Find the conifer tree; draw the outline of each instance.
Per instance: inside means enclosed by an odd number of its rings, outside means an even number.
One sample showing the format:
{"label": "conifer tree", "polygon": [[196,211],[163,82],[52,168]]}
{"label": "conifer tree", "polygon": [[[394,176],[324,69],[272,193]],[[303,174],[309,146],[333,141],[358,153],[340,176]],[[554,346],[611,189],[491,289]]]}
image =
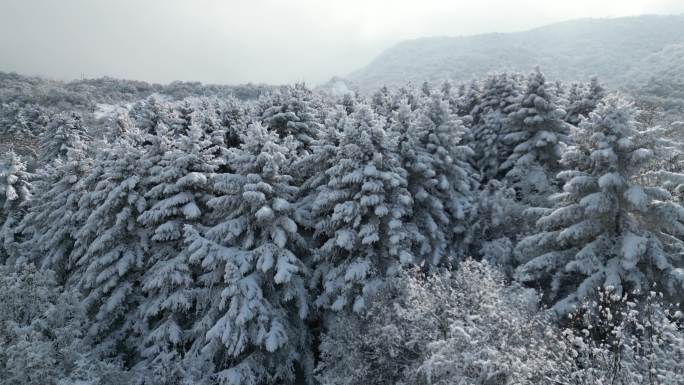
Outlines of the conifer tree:
{"label": "conifer tree", "polygon": [[251,112],[245,104],[234,98],[228,98],[220,101],[215,108],[219,118],[220,125],[224,132],[224,142],[226,147],[231,148],[240,146],[242,136],[251,119]]}
{"label": "conifer tree", "polygon": [[565,182],[563,192],[554,196],[557,205],[537,222],[539,232],[524,239],[517,247],[516,254],[522,264],[517,273],[520,280],[538,283],[548,290],[548,296],[559,312],[566,312],[578,301],[592,294],[598,286],[612,287],[619,296],[625,290],[646,290],[652,282],[661,282],[671,291],[680,293],[684,280],[679,257],[684,244],[681,240],[684,233],[684,210],[672,201],[668,192],[661,188],[642,185],[635,178],[653,158],[655,138],[659,135],[659,130],[637,131],[632,117],[634,113],[632,106],[613,96],[600,105],[575,134],[575,145],[564,155],[563,162],[567,169],[558,175]]}
{"label": "conifer tree", "polygon": [[424,81],[421,86],[421,92],[423,97],[425,97],[429,98],[432,96],[433,92],[431,84],[427,81]]}
{"label": "conifer tree", "polygon": [[[183,227],[188,224],[198,224],[208,213],[207,203],[212,196],[209,183],[217,165],[212,152],[212,143],[203,130],[192,122],[187,131],[178,140],[159,156],[155,156],[154,151],[149,151],[144,160],[147,171],[143,184],[148,187],[145,197],[149,208],[138,217],[138,221],[151,232],[150,256],[145,262],[145,271],[142,277],[142,291],[147,298],[140,306],[140,316],[147,324],[149,331],[144,340],[143,359],[138,365],[147,368],[155,368],[154,373],[155,380],[176,375],[187,344],[193,336],[186,331],[191,321],[189,315],[194,303],[194,281],[187,253],[183,253]],[[164,133],[159,133],[155,142],[164,142]]]}
{"label": "conifer tree", "polygon": [[89,331],[101,350],[115,356],[123,356],[139,349],[140,341],[136,339],[145,329],[136,312],[142,298],[140,284],[150,246],[150,232],[137,223],[137,219],[149,206],[143,194],[148,190],[143,184],[141,172],[144,166],[142,148],[131,143],[143,141],[135,138],[131,141],[120,141],[102,149],[91,172],[84,180],[84,185],[87,190],[80,199],[77,219],[83,225],[77,230],[72,257],[76,266],[70,280],[76,282],[84,294],[84,303],[92,320]]}
{"label": "conifer tree", "polygon": [[572,85],[568,97],[568,104],[566,110],[565,121],[575,126],[579,125],[583,117],[588,117],[591,112],[593,112],[601,101],[606,95],[605,89],[601,86],[597,78],[593,77],[588,85],[582,86],[576,83]]}
{"label": "conifer tree", "polygon": [[411,222],[416,245],[415,255],[420,257],[420,262],[432,266],[453,262],[451,258],[458,258],[467,247],[470,238],[469,234],[473,211],[473,191],[476,187],[475,174],[469,164],[469,158],[473,155],[469,147],[460,144],[461,139],[467,130],[449,111],[448,102],[442,99],[439,93],[433,93],[430,104],[412,113],[407,102],[403,103],[395,115],[391,129],[399,138],[399,152],[401,163],[407,174],[408,189],[413,199]]}
{"label": "conifer tree", "polygon": [[394,99],[393,101],[394,93],[393,95],[385,85],[374,94],[371,99],[370,104],[374,112],[380,116],[388,120],[391,118],[394,107]]}
{"label": "conifer tree", "polygon": [[12,150],[0,158],[0,263],[7,263],[11,265],[15,263],[20,253],[20,228],[19,224],[27,209],[28,204],[32,198],[32,189],[31,182],[34,177],[34,175],[26,171],[26,165]]}
{"label": "conifer tree", "polygon": [[473,122],[477,121],[479,112],[477,108],[479,104],[479,100],[481,93],[480,86],[477,81],[473,81],[468,85],[463,85],[459,90],[459,96],[457,100],[456,107],[457,115],[462,118],[468,127],[472,127]]}
{"label": "conifer tree", "polygon": [[284,173],[288,158],[288,148],[278,144],[278,136],[257,123],[248,129],[240,149],[231,149],[230,163],[235,173],[216,175],[214,182],[215,197],[208,201],[215,224],[207,228],[186,226],[190,261],[202,270],[199,280],[205,292],[198,306],[204,316],[198,319],[194,328],[196,332],[204,332],[207,337],[197,341],[193,351],[215,364],[216,377],[220,383],[229,384],[260,383],[294,383],[298,368],[309,368],[303,373],[310,373],[312,358],[309,348],[307,330],[303,323],[309,313],[304,277],[308,273],[302,259],[306,246],[292,217],[298,189],[291,184],[292,177]]}
{"label": "conifer tree", "polygon": [[175,103],[174,107],[175,117],[173,120],[173,125],[171,128],[174,135],[179,136],[187,133],[194,120],[197,120],[196,113],[199,107],[198,105],[198,101],[194,99],[187,99],[187,98],[182,101]]}
{"label": "conifer tree", "polygon": [[351,304],[354,311],[363,311],[367,297],[377,288],[385,275],[395,273],[401,265],[414,262],[413,256],[410,252],[410,237],[403,223],[411,208],[411,197],[407,190],[406,173],[401,167],[396,155],[396,142],[386,133],[381,119],[367,106],[359,106],[358,110],[352,114],[341,138],[332,166],[325,171],[326,182],[318,191],[312,208],[316,235],[320,237],[323,243],[316,251],[314,278],[322,290],[315,304],[334,310],[341,310]]}
{"label": "conifer tree", "polygon": [[479,116],[478,121],[474,122],[472,130],[473,138],[472,142],[475,164],[481,174],[484,183],[491,179],[501,178],[500,165],[505,162],[512,153],[513,147],[506,145],[503,140],[512,125],[508,116],[519,97],[519,87],[516,81],[507,74],[503,73],[499,75],[492,75],[485,81],[479,104],[476,108]]}
{"label": "conifer tree", "polygon": [[307,89],[303,84],[298,84],[293,87],[289,87],[282,92],[261,99],[258,107],[260,119],[267,128],[277,133],[281,140],[292,135],[296,149],[299,154],[307,153],[320,128],[319,118],[316,114],[316,108],[319,102],[311,90]]}
{"label": "conifer tree", "polygon": [[298,223],[304,225],[304,229],[312,229],[314,225],[311,218],[312,207],[318,190],[326,182],[325,171],[333,165],[342,134],[350,119],[344,107],[340,106],[328,112],[325,124],[319,133],[318,137],[313,143],[309,154],[294,160],[291,166],[291,172],[300,188],[300,198],[298,204],[299,208],[296,212]]}
{"label": "conifer tree", "polygon": [[234,147],[240,143],[240,139],[235,139],[247,124],[238,127],[225,124],[224,118],[228,105],[219,99],[211,98],[203,98],[199,100],[199,104],[191,119],[190,131],[195,133],[186,132],[185,137],[194,137],[201,138],[202,155],[211,159],[211,163],[216,166],[216,171],[224,171],[227,167],[226,161],[227,147]]}
{"label": "conifer tree", "polygon": [[83,124],[82,117],[75,112],[59,113],[52,117],[46,129],[40,136],[40,164],[46,164],[58,157],[66,157],[68,151],[72,149],[81,152],[85,151],[89,137],[88,133]]}
{"label": "conifer tree", "polygon": [[87,157],[80,142],[80,138],[76,137],[64,157],[59,157],[38,171],[36,180],[34,184],[34,193],[35,199],[27,214],[22,220],[21,229],[25,237],[23,247],[24,257],[42,267],[48,267],[57,273],[57,279],[63,283],[73,269],[72,262],[70,256],[73,250],[76,234],[81,224],[77,219],[78,203],[84,191],[83,180],[88,174],[93,161]]}
{"label": "conifer tree", "polygon": [[107,141],[112,142],[119,140],[121,140],[129,135],[132,130],[136,130],[135,128],[135,124],[129,113],[119,113],[113,120],[113,127],[107,127],[107,131],[104,137]]}
{"label": "conifer tree", "polygon": [[130,112],[130,115],[135,125],[140,132],[144,134],[154,134],[156,129],[160,123],[164,123],[171,130],[176,127],[181,123],[178,119],[170,104],[160,99],[157,95],[153,95],[144,100],[140,101],[134,105]]}
{"label": "conifer tree", "polygon": [[575,82],[571,84],[567,94],[564,100],[566,113],[564,119],[567,123],[572,124],[576,126],[580,124],[581,118],[578,112],[573,107],[581,101],[582,97],[582,84]]}
{"label": "conifer tree", "polygon": [[33,105],[22,106],[16,102],[4,103],[0,105],[0,134],[7,134],[38,135],[44,128],[48,121],[48,116],[40,107]]}
{"label": "conifer tree", "polygon": [[535,206],[542,206],[548,194],[554,192],[556,188],[553,176],[559,171],[559,162],[563,148],[568,141],[568,129],[562,119],[565,112],[557,107],[553,96],[548,91],[545,76],[537,70],[527,78],[527,88],[516,105],[510,107],[512,111],[508,116],[510,123],[510,132],[504,137],[504,141],[513,148],[513,152],[501,166],[501,170],[506,171],[506,178],[511,186],[515,187],[521,198]]}
{"label": "conifer tree", "polygon": [[440,87],[440,91],[442,95],[442,97],[448,101],[451,99],[453,90],[453,85],[451,81],[447,80],[443,81]]}
{"label": "conifer tree", "polygon": [[[418,108],[420,103],[420,99],[416,93],[411,82],[405,86],[399,88],[394,96],[394,110],[397,110],[405,99],[413,111]],[[451,103],[451,99],[450,102],[450,106],[453,111],[454,109]]]}
{"label": "conifer tree", "polygon": [[526,234],[528,230],[523,215],[526,206],[517,201],[515,190],[509,187],[502,181],[492,179],[479,188],[477,200],[477,216],[473,225],[473,241],[469,255],[478,256],[492,264],[511,277],[513,270],[517,265],[513,257],[513,246],[520,234]]}

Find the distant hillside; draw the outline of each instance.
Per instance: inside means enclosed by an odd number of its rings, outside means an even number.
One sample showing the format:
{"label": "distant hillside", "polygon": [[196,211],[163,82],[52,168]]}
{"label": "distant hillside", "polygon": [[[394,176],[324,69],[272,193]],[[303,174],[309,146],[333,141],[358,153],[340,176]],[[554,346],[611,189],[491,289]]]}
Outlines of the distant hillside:
{"label": "distant hillside", "polygon": [[167,84],[158,84],[139,81],[106,77],[94,79],[86,79],[67,82],[32,76],[28,76],[0,71],[0,104],[16,103],[22,105],[29,103],[60,111],[66,110],[93,111],[98,103],[112,104],[135,101],[157,93],[173,99],[181,99],[191,96],[212,96],[224,98],[230,96],[243,100],[255,99],[259,96],[280,87],[262,84],[224,85],[203,84],[199,82],[186,82],[178,81]]}
{"label": "distant hillside", "polygon": [[[677,76],[681,82],[684,65],[681,47],[674,46],[684,43],[684,15],[674,16],[645,16],[609,19],[585,19],[555,24],[520,33],[478,35],[467,37],[444,37],[426,38],[403,42],[387,50],[367,66],[349,75],[347,79],[355,87],[363,92],[375,89],[383,85],[396,86],[408,82],[418,83],[448,79],[459,81],[468,80],[490,72],[506,70],[526,72],[538,64],[551,79],[568,80],[583,80],[597,74],[607,86],[618,87],[633,85],[634,81],[644,84],[649,82],[654,65],[659,74]],[[671,62],[675,57],[679,62]]]}
{"label": "distant hillside", "polygon": [[676,110],[684,114],[684,44],[669,46],[659,52],[648,56],[637,66],[628,72],[624,79],[624,84],[628,89],[636,91],[645,100],[660,105],[668,110]]}

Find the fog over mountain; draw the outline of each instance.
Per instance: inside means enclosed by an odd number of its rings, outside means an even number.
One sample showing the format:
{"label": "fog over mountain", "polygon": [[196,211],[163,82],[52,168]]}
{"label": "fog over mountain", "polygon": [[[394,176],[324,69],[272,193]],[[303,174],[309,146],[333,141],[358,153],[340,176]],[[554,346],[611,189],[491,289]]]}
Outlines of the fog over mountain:
{"label": "fog over mountain", "polygon": [[363,91],[372,90],[384,85],[397,86],[407,82],[418,83],[450,79],[458,81],[468,80],[495,71],[528,71],[535,66],[540,66],[551,79],[570,80],[587,79],[594,75],[599,76],[607,86],[617,87],[646,82],[658,73],[650,71],[655,67],[681,80],[682,76],[681,48],[677,46],[684,43],[684,15],[672,16],[644,16],[609,19],[584,19],[554,24],[524,32],[503,34],[499,33],[460,37],[435,37],[404,41],[385,51],[368,65],[350,74],[347,79]]}

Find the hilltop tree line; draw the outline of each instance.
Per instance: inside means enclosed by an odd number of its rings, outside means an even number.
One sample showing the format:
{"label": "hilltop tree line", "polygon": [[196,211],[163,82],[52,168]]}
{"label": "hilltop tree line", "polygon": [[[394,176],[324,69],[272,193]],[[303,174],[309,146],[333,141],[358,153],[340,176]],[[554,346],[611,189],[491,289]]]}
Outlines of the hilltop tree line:
{"label": "hilltop tree line", "polygon": [[498,74],[462,85],[448,83],[380,90],[368,98],[351,94],[338,97],[314,92],[302,85],[280,88],[247,102],[230,96],[171,99],[153,95],[131,103],[102,130],[94,130],[79,111],[34,112],[34,105],[3,104],[0,127],[13,138],[33,137],[20,155],[9,149],[0,160],[0,250],[3,320],[0,330],[0,384],[355,384],[359,383],[504,384],[611,383],[677,384],[684,380],[684,341],[678,304],[684,290],[682,173],[675,125],[662,127],[643,124],[633,103],[602,88],[598,81],[569,84],[548,82],[539,70],[528,75]]}

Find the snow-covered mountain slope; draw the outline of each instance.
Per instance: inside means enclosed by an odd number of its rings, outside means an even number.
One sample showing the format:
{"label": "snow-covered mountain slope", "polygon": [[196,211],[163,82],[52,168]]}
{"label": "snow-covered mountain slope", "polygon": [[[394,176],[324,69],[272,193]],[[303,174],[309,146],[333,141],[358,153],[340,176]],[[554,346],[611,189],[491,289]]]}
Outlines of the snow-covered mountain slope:
{"label": "snow-covered mountain slope", "polygon": [[[448,79],[460,81],[467,80],[490,72],[507,70],[526,72],[538,64],[551,79],[570,80],[586,79],[594,75],[599,76],[605,84],[614,88],[631,84],[633,79],[648,79],[653,65],[658,63],[667,64],[674,68],[683,68],[684,62],[674,63],[657,59],[664,57],[678,57],[681,61],[682,55],[670,55],[676,50],[673,46],[684,43],[684,15],[672,16],[648,16],[607,19],[584,19],[550,25],[523,32],[503,34],[491,34],[462,37],[443,37],[425,38],[403,42],[387,50],[367,66],[349,75],[347,79],[362,92],[375,89],[383,85],[396,86],[407,82],[418,83]],[[683,71],[665,71],[681,77]]]}

